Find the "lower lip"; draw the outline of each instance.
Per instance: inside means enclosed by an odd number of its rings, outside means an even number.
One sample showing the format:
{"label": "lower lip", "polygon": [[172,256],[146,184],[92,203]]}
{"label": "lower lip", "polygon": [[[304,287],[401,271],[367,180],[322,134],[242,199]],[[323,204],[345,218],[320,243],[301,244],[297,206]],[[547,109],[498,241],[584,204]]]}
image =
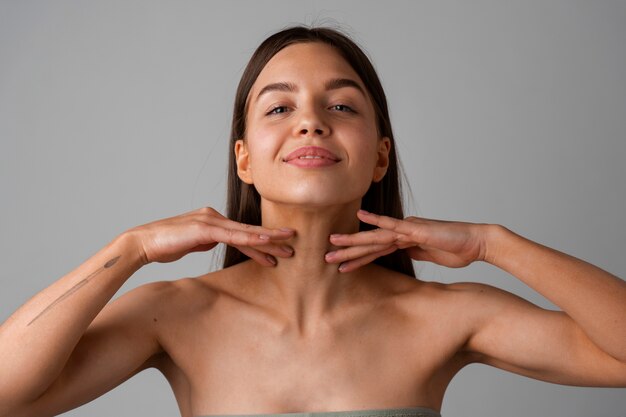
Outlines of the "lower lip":
{"label": "lower lip", "polygon": [[336,164],[338,161],[333,160],[325,158],[315,158],[305,159],[295,158],[285,162],[289,164],[295,165],[299,167],[309,168],[330,166]]}

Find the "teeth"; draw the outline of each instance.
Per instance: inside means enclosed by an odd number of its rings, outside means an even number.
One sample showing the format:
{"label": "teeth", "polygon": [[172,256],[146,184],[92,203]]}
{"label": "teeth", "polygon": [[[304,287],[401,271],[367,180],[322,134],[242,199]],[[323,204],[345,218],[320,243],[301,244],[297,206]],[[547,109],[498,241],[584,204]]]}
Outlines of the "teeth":
{"label": "teeth", "polygon": [[308,156],[302,156],[298,158],[300,159],[323,159],[323,157],[318,156],[306,155]]}

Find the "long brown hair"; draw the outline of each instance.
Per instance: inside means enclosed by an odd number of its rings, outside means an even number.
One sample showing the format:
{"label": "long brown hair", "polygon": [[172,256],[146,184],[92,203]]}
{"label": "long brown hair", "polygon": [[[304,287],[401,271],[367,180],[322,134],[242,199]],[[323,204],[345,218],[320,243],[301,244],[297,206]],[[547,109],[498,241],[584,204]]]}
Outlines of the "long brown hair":
{"label": "long brown hair", "polygon": [[[378,134],[389,138],[391,142],[388,170],[381,181],[372,183],[362,199],[361,208],[370,212],[400,219],[404,219],[399,178],[398,160],[390,121],[385,93],[375,70],[370,61],[361,49],[346,35],[335,29],[324,27],[293,26],[275,33],[262,42],[253,54],[244,71],[236,92],[230,138],[227,198],[227,217],[246,224],[261,225],[261,215],[260,196],[254,186],[244,182],[238,177],[234,149],[235,142],[246,136],[246,117],[248,108],[247,97],[258,76],[269,60],[282,49],[295,43],[320,42],[333,46],[357,73],[368,90],[374,105],[377,121]],[[404,250],[400,249],[378,258],[373,263],[415,277],[411,259]],[[250,258],[237,249],[227,245],[222,268],[237,264]],[[372,230],[375,226],[360,222],[359,231]]]}

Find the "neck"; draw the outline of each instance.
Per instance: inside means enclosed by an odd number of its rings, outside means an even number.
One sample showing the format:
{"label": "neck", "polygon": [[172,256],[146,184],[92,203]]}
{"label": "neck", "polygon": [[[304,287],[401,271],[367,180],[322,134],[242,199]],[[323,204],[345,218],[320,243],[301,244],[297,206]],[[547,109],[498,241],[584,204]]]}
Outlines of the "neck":
{"label": "neck", "polygon": [[334,233],[354,233],[359,231],[359,220],[355,215],[360,207],[360,200],[336,206],[312,207],[278,204],[261,199],[262,226],[272,228],[289,227],[296,231],[293,237],[283,243],[294,248],[294,254],[288,258],[277,257],[277,266],[267,267],[254,264],[255,274],[263,284],[268,286],[278,309],[301,326],[315,322],[333,309],[356,281],[359,275],[357,271],[342,273],[338,271],[338,264],[326,262],[324,257],[327,252],[341,248],[330,243],[329,236]]}

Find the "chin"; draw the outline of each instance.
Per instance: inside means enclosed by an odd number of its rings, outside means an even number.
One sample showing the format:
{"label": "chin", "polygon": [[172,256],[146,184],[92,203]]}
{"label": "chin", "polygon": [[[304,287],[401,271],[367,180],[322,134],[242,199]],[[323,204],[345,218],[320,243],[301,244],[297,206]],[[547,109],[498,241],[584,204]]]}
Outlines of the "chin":
{"label": "chin", "polygon": [[294,196],[286,199],[284,195],[282,198],[267,198],[262,195],[262,198],[275,205],[281,205],[294,206],[304,210],[314,208],[318,209],[347,204],[362,197],[363,196],[348,196],[339,194],[334,196],[328,195],[318,195],[312,198],[312,193],[307,193],[307,195],[301,196]]}
{"label": "chin", "polygon": [[368,183],[359,184],[348,178],[339,179],[335,178],[329,181],[289,181],[285,180],[268,184],[256,184],[259,193],[261,198],[272,204],[279,204],[301,206],[305,208],[313,207],[318,208],[348,204],[357,200],[361,200],[366,193],[370,184]]}

